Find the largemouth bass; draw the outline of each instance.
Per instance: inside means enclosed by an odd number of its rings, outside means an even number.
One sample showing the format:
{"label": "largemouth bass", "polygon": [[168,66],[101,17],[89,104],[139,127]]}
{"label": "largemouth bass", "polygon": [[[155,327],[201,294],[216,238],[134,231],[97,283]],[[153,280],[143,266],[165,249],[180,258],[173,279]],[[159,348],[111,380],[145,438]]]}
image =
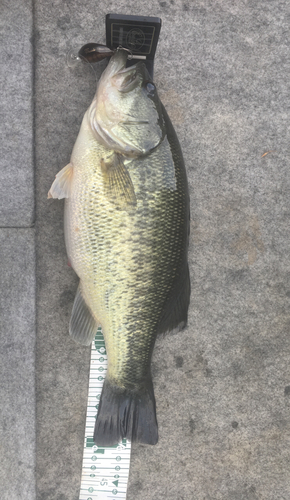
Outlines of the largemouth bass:
{"label": "largemouth bass", "polygon": [[189,200],[187,180],[181,149],[172,125],[143,62],[126,69],[127,51],[118,48],[101,77],[94,100],[84,116],[69,164],[57,174],[48,196],[54,198],[65,198],[65,239],[69,260],[80,280],[73,307],[69,330],[73,340],[88,346],[93,341],[98,325],[102,326],[108,358],[108,369],[101,396],[94,434],[95,443],[100,446],[112,446],[125,437],[133,441],[155,444],[158,438],[155,400],[150,369],[152,353],[157,334],[186,326],[190,292],[190,284],[187,259],[189,227]]}

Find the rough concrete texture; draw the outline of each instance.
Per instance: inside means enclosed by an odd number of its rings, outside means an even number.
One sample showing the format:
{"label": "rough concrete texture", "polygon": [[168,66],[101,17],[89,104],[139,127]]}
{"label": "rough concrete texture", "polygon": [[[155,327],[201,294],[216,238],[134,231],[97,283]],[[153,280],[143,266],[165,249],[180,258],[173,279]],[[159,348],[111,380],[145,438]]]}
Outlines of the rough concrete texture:
{"label": "rough concrete texture", "polygon": [[1,0],[0,32],[0,53],[1,61],[0,84],[1,89],[0,100],[0,135],[2,139],[2,144],[0,162],[1,175],[0,192],[0,226],[11,227],[30,227],[34,220],[34,187],[33,144],[33,116],[32,93],[33,80],[32,26],[32,2],[25,0]]}
{"label": "rough concrete texture", "polygon": [[[68,68],[65,62],[67,51],[90,41],[104,41],[104,15],[109,12],[161,16],[163,24],[155,62],[155,80],[179,136],[187,166],[191,195],[192,226],[190,248],[192,291],[188,329],[182,333],[158,339],[153,359],[153,370],[160,436],[156,447],[133,445],[127,500],[287,500],[290,496],[289,461],[290,358],[289,331],[290,270],[289,239],[289,72],[290,68],[288,30],[290,8],[286,0],[248,2],[231,0],[183,2],[176,0],[138,4],[132,0],[111,2],[39,0],[35,3],[36,101],[37,230],[37,311],[38,331],[37,354],[37,500],[78,500],[82,458],[90,350],[76,345],[68,336],[68,325],[77,279],[72,270],[67,267],[62,228],[63,202],[45,199],[55,175],[68,161],[84,113],[95,92],[95,77],[90,68]],[[102,62],[96,70],[98,78],[104,66]]]}
{"label": "rough concrete texture", "polygon": [[0,445],[1,466],[0,471],[0,482],[1,500],[35,500],[35,492],[35,373],[34,368],[35,346],[35,264],[34,229],[20,229],[0,228],[0,244],[1,252],[0,267],[1,283],[0,306]]}

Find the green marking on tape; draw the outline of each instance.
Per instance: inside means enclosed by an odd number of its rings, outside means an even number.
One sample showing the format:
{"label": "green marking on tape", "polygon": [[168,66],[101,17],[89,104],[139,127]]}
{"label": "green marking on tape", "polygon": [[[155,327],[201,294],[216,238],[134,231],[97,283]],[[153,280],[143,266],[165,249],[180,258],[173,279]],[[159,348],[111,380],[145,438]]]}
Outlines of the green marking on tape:
{"label": "green marking on tape", "polygon": [[117,487],[118,487],[118,482],[120,481],[117,480],[112,482],[114,483],[113,484]]}
{"label": "green marking on tape", "polygon": [[94,453],[104,454],[105,453],[105,449],[103,448],[99,448],[95,450]]}
{"label": "green marking on tape", "polygon": [[86,440],[86,447],[93,447],[95,444],[93,438],[87,437]]}
{"label": "green marking on tape", "polygon": [[101,329],[97,331],[94,342],[95,349],[101,353],[102,354],[106,354],[105,344],[104,337],[103,337]]}

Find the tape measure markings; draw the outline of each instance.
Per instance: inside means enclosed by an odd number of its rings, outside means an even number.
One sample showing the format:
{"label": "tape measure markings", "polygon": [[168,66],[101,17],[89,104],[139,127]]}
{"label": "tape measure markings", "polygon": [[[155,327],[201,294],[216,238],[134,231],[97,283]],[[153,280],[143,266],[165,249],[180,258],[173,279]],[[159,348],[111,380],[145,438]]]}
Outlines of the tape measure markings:
{"label": "tape measure markings", "polygon": [[93,435],[96,417],[103,384],[107,369],[107,358],[104,341],[101,329],[98,329],[97,333],[91,347],[91,359],[89,385],[84,447],[81,484],[79,500],[105,500],[109,499],[118,500],[125,500],[128,480],[130,460],[131,444],[127,439],[123,439],[121,443],[112,447],[97,447],[93,441]]}

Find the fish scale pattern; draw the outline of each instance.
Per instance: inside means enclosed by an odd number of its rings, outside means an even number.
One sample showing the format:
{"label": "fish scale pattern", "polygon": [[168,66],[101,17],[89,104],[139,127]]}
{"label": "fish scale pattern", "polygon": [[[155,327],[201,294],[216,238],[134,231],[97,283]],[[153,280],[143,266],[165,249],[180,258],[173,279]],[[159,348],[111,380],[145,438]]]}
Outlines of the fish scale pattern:
{"label": "fish scale pattern", "polygon": [[162,318],[180,280],[187,264],[187,246],[189,218],[186,177],[181,152],[171,124],[164,112],[168,133],[158,147],[147,156],[127,161],[126,166],[133,183],[138,205],[127,210],[119,210],[106,196],[102,172],[100,166],[101,159],[112,153],[96,142],[88,127],[86,142],[82,137],[77,141],[73,155],[74,171],[72,191],[75,195],[66,201],[68,245],[72,263],[81,280],[84,296],[97,322],[102,324],[108,356],[108,379],[121,387],[132,388],[140,386],[150,369],[150,362],[156,336],[162,329]]}

